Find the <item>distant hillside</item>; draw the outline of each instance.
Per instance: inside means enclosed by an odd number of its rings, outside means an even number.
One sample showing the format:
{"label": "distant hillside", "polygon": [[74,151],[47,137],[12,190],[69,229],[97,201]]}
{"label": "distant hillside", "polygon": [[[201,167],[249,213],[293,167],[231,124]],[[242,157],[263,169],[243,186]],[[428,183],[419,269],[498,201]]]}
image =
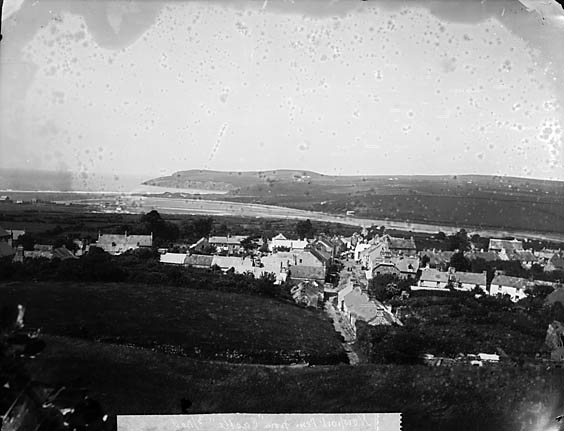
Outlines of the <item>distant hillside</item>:
{"label": "distant hillside", "polygon": [[220,191],[252,190],[252,188],[262,184],[286,183],[290,184],[298,182],[310,181],[314,178],[317,182],[326,176],[308,171],[287,170],[267,171],[245,172],[231,172],[200,170],[190,170],[173,173],[172,175],[149,180],[142,183],[145,185],[164,187],[171,187],[187,189],[191,188],[198,189]]}
{"label": "distant hillside", "polygon": [[221,195],[209,195],[205,198],[274,205],[339,214],[354,210],[355,216],[361,217],[413,222],[441,223],[459,226],[490,228],[524,229],[545,232],[564,232],[564,182],[510,177],[471,175],[412,176],[331,176],[308,171],[286,170],[247,172],[228,172],[197,170],[175,172],[170,176],[153,179],[143,183],[148,185],[181,188],[194,188],[228,193]]}

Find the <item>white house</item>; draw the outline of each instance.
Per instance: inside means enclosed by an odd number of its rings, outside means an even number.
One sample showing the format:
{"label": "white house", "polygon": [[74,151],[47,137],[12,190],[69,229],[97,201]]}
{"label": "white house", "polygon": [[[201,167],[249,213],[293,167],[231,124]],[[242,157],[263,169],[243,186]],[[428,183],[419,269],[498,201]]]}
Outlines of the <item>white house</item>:
{"label": "white house", "polygon": [[360,261],[362,252],[372,247],[373,245],[374,244],[364,243],[357,243],[355,247],[354,254],[354,260],[358,262]]}
{"label": "white house", "polygon": [[133,250],[142,247],[152,247],[153,235],[129,235],[126,231],[124,235],[104,234],[99,234],[98,239],[94,245],[113,255],[119,255],[129,250]]}
{"label": "white house", "polygon": [[292,251],[297,251],[304,250],[310,242],[308,239],[302,240],[296,240],[288,239],[281,233],[272,238],[268,245],[270,251],[273,251],[278,248],[286,248]]}
{"label": "white house", "polygon": [[491,283],[489,292],[491,296],[503,295],[501,296],[508,295],[511,300],[515,302],[526,297],[527,295],[525,291],[529,285],[528,280],[523,278],[508,276],[499,274],[494,277]]}

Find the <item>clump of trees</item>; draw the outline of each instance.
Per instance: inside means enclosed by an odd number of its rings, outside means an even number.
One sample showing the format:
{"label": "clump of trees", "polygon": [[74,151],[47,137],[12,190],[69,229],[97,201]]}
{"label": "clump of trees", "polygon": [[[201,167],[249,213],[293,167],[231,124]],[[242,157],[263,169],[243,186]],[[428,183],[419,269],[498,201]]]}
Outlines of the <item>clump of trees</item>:
{"label": "clump of trees", "polygon": [[371,298],[374,298],[381,302],[388,301],[400,295],[405,291],[410,292],[410,287],[412,284],[411,280],[407,279],[403,279],[393,274],[379,274],[369,281],[368,293]]}
{"label": "clump of trees", "polygon": [[209,236],[213,229],[213,218],[209,217],[199,218],[195,220],[191,221],[185,221],[181,223],[180,230],[180,234],[183,239],[187,241],[192,243],[203,237]]}
{"label": "clump of trees", "polygon": [[296,233],[297,235],[300,239],[311,238],[315,235],[315,230],[310,220],[308,219],[306,220],[301,220],[297,222],[296,227]]}

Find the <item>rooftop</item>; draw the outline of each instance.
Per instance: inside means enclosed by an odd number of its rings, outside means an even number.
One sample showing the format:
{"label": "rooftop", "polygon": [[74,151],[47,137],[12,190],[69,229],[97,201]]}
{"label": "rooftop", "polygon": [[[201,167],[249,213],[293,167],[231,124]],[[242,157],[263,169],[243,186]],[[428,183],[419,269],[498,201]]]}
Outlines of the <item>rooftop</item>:
{"label": "rooftop", "polygon": [[523,289],[527,288],[529,284],[527,279],[517,277],[502,275],[501,274],[495,276],[492,281],[491,285],[497,285],[517,288],[518,289]]}
{"label": "rooftop", "polygon": [[422,273],[420,279],[421,281],[425,281],[440,282],[447,283],[449,279],[449,273],[432,268],[423,268]]}

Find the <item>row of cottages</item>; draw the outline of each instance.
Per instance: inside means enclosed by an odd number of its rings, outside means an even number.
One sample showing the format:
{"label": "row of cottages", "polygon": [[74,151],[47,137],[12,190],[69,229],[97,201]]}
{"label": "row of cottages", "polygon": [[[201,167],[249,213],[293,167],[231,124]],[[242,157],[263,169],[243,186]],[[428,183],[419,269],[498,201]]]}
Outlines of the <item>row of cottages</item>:
{"label": "row of cottages", "polygon": [[514,239],[513,240],[497,239],[490,239],[488,248],[488,252],[495,253],[497,260],[509,261],[511,260],[520,261],[522,266],[525,268],[530,269],[534,263],[543,263],[542,259],[530,250],[525,250],[522,241]]}
{"label": "row of cottages", "polygon": [[144,247],[151,248],[153,244],[153,234],[147,235],[129,235],[126,231],[124,235],[114,234],[103,234],[99,233],[97,241],[92,245],[102,249],[106,252],[112,255],[119,255],[131,250],[133,250]]}
{"label": "row of cottages", "polygon": [[417,286],[412,286],[412,290],[443,290],[447,289],[451,286],[457,290],[470,291],[477,287],[487,292],[487,275],[486,271],[480,273],[458,272],[451,268],[446,272],[434,268],[426,267],[422,269]]}
{"label": "row of cottages", "polygon": [[266,273],[271,273],[275,274],[279,282],[284,282],[289,276],[295,284],[304,281],[315,281],[319,283],[325,282],[330,261],[330,255],[322,250],[310,248],[302,251],[284,252],[276,252],[258,259],[248,257],[244,258],[231,256],[204,255],[179,253],[166,253],[161,255],[159,260],[163,263],[190,266],[198,268],[209,268],[218,265],[224,272],[232,268],[238,273],[252,272],[256,277]]}
{"label": "row of cottages", "polygon": [[41,258],[50,260],[55,259],[63,260],[70,259],[78,259],[78,257],[70,250],[64,246],[55,248],[54,246],[50,245],[35,244],[33,250],[24,250],[23,246],[17,246],[13,260],[15,262],[22,262],[26,259],[36,259]]}
{"label": "row of cottages", "polygon": [[249,257],[224,256],[210,255],[204,255],[180,253],[165,253],[160,256],[160,262],[165,264],[189,266],[202,269],[209,269],[213,267],[218,267],[224,272],[231,270],[238,274],[251,273],[257,278],[270,273],[275,275],[277,284],[285,282],[287,278],[288,274],[286,270],[279,270],[276,268],[259,266],[256,261]]}
{"label": "row of cottages", "polygon": [[423,269],[417,286],[412,286],[411,290],[443,290],[447,289],[451,286],[455,289],[465,291],[471,291],[477,287],[492,296],[508,296],[511,300],[515,302],[527,297],[527,289],[536,285],[549,284],[554,286],[556,284],[537,280],[530,280],[518,277],[508,276],[500,273],[496,273],[488,288],[486,272],[480,273],[457,272],[452,268],[447,272],[437,270],[437,269],[427,267]]}

